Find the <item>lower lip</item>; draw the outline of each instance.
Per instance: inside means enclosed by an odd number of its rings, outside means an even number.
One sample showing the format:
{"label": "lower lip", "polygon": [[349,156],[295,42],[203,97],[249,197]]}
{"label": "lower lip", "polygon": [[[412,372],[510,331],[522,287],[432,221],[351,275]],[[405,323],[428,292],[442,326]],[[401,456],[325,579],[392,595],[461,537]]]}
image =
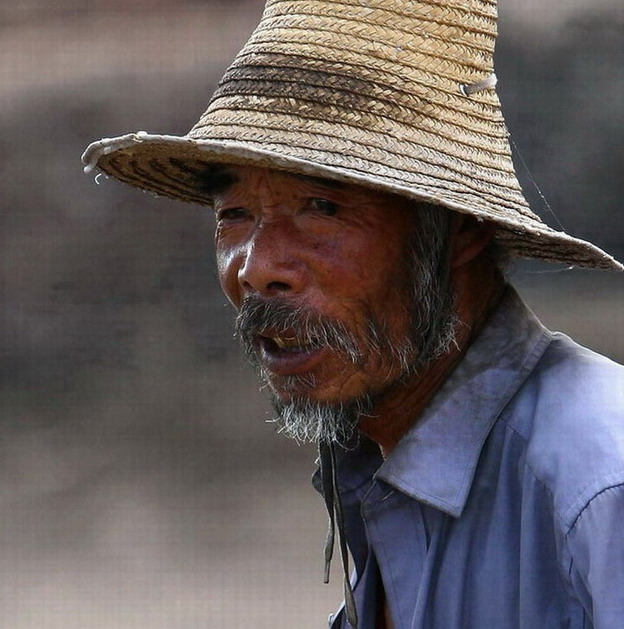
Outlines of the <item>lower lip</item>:
{"label": "lower lip", "polygon": [[262,345],[259,352],[262,362],[269,371],[277,375],[284,376],[301,374],[309,371],[317,365],[322,359],[325,349],[305,349],[298,351],[269,350]]}

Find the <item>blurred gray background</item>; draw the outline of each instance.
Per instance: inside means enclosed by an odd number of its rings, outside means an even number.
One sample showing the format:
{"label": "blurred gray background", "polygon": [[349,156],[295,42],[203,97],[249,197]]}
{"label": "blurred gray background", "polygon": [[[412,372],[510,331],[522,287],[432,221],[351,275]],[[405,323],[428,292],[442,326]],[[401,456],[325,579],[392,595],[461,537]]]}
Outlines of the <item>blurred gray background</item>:
{"label": "blurred gray background", "polygon": [[[150,197],[111,181],[83,176],[79,156],[89,141],[140,129],[178,134],[186,132],[202,112],[218,78],[260,17],[261,1],[110,0],[88,3],[72,0],[15,0],[0,7],[0,187],[2,324],[0,328],[0,627],[15,629],[192,629],[203,627],[302,629],[320,628],[341,597],[338,569],[330,586],[321,584],[325,510],[309,484],[315,453],[275,435],[266,404],[231,339],[231,313],[217,288],[212,257],[212,224],[205,209]],[[590,240],[624,260],[622,200],[624,196],[624,6],[620,1],[502,0],[498,68],[501,95],[511,133],[533,177],[567,232]],[[523,295],[548,324],[621,362],[624,358],[623,287],[621,275],[522,264],[512,272]],[[535,210],[551,225],[557,225],[516,154],[519,173]]]}

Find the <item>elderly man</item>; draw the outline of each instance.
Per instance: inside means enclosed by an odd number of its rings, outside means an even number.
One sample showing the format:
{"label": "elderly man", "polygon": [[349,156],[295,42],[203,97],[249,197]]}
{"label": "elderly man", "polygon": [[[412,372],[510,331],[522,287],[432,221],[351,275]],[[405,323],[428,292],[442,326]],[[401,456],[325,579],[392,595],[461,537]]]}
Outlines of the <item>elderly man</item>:
{"label": "elderly man", "polygon": [[215,211],[217,262],[222,288],[237,311],[237,334],[270,390],[282,430],[298,439],[320,442],[320,472],[315,479],[331,518],[325,557],[328,571],[336,529],[346,576],[349,548],[356,570],[345,583],[345,607],[329,621],[332,627],[419,629],[617,629],[624,619],[624,424],[624,372],[619,366],[542,327],[506,282],[501,268],[509,257],[524,256],[586,267],[622,269],[621,264],[593,245],[548,228],[529,209],[515,177],[491,65],[497,25],[494,0],[269,0],[261,23],[225,75],[200,121],[184,138],[140,133],[94,142],[83,156],[87,166],[157,194],[210,205]]}

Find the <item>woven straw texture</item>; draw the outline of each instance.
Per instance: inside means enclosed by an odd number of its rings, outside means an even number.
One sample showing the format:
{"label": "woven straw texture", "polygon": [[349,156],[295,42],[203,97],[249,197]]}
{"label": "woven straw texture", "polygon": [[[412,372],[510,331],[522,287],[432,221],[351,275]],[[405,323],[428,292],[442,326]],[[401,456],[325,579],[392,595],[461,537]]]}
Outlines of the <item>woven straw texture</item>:
{"label": "woven straw texture", "polygon": [[[204,204],[210,202],[201,191],[201,175],[212,162],[254,164],[342,180],[427,201],[499,223],[497,237],[515,255],[589,267],[622,268],[616,261],[595,246],[546,227],[530,210],[515,175],[506,128],[492,79],[496,24],[496,2],[486,0],[268,0],[260,25],[226,72],[199,122],[183,138],[137,133],[92,143],[83,157],[85,163],[134,186],[166,196]],[[488,87],[471,89],[485,81]]]}

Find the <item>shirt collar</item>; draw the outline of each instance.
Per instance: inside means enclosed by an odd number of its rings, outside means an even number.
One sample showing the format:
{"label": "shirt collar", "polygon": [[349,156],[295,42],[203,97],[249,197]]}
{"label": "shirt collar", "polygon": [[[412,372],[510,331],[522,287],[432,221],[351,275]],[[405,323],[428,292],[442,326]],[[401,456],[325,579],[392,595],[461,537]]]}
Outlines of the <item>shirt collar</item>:
{"label": "shirt collar", "polygon": [[506,405],[534,367],[550,342],[551,335],[524,304],[513,289],[509,287],[500,303],[453,372],[445,382],[414,426],[409,430],[377,472],[376,476],[404,493],[456,517],[460,516],[467,500],[480,454],[487,436]]}

